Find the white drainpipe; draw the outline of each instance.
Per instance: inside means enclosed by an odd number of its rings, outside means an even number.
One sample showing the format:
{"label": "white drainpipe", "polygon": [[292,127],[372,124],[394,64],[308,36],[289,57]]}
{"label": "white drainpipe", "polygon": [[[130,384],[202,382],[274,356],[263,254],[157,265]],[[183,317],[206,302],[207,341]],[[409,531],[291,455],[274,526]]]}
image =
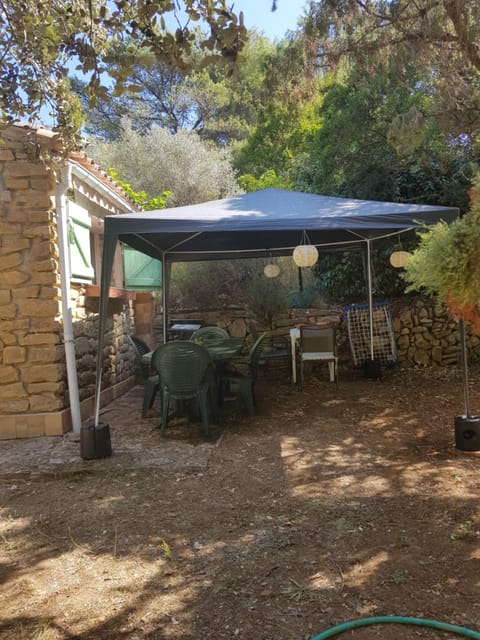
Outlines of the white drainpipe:
{"label": "white drainpipe", "polygon": [[55,199],[58,229],[58,238],[60,265],[61,293],[63,322],[64,342],[67,371],[68,386],[73,432],[81,432],[81,418],[78,383],[73,328],[70,283],[70,274],[66,201],[65,193],[71,188],[71,165],[67,162],[62,170],[61,179],[57,186]]}

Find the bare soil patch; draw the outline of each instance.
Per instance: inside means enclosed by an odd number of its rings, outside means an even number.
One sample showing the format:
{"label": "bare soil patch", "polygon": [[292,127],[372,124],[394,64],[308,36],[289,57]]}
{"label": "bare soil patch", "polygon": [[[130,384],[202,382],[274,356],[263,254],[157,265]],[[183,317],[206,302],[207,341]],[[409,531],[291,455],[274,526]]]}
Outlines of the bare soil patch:
{"label": "bare soil patch", "polygon": [[[204,470],[168,471],[95,467],[94,473],[76,473],[57,479],[5,479],[0,482],[0,638],[7,640],[125,639],[132,640],[196,639],[304,640],[333,625],[358,617],[388,615],[423,617],[480,630],[480,457],[454,449],[453,417],[463,411],[463,394],[459,370],[416,371],[392,369],[379,381],[343,374],[338,387],[326,381],[325,369],[317,369],[301,390],[277,374],[260,375],[258,387],[258,415],[249,419],[232,403],[223,431]],[[403,639],[459,637],[428,629],[393,625],[368,627],[340,636],[362,640],[373,638]],[[183,439],[201,447],[196,425],[168,432],[167,441]],[[471,371],[471,407],[480,412],[479,371]],[[156,417],[140,423],[151,441],[157,437]]]}

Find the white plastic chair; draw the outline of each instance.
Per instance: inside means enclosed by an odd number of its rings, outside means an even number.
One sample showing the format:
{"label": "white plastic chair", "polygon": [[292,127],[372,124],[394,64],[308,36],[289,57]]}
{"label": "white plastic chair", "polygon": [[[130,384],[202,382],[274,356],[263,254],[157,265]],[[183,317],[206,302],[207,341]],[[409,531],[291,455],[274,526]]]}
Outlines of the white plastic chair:
{"label": "white plastic chair", "polygon": [[304,374],[304,362],[311,362],[322,361],[328,363],[329,369],[330,381],[338,383],[338,359],[336,353],[336,346],[335,329],[332,327],[321,327],[314,325],[305,325],[300,328],[300,346],[299,350],[300,368],[300,381],[303,382]]}

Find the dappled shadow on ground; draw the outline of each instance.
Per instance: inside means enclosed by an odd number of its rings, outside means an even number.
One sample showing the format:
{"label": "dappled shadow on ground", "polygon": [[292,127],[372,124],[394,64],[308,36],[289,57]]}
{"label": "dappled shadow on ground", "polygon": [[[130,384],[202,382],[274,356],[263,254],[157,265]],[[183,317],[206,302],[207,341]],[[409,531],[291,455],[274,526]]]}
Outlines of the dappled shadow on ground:
{"label": "dappled shadow on ground", "polygon": [[[380,382],[344,375],[337,389],[318,369],[301,389],[270,373],[258,379],[258,415],[250,419],[234,404],[229,408],[223,435],[215,445],[206,468],[168,471],[118,468],[43,480],[4,481],[1,485],[0,568],[3,608],[0,638],[72,639],[188,639],[303,640],[334,624],[362,616],[397,615],[424,617],[480,629],[480,559],[479,456],[458,452],[453,445],[453,416],[461,411],[462,391],[457,372],[388,372]],[[360,629],[347,636],[362,640],[388,636],[390,640],[449,637],[429,630],[393,627]],[[165,443],[181,439],[182,430],[169,430]],[[480,396],[472,377],[472,406],[480,405]]]}

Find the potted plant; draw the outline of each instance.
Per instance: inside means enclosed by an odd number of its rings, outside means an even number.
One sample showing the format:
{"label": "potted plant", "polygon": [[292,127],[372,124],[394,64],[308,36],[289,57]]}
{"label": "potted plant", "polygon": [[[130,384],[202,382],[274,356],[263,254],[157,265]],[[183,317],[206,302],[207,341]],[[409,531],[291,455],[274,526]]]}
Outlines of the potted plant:
{"label": "potted plant", "polygon": [[446,303],[452,316],[459,320],[465,406],[465,415],[455,416],[455,438],[457,448],[473,451],[480,450],[480,416],[471,415],[469,407],[467,353],[465,334],[465,323],[469,324],[474,333],[480,334],[480,176],[477,176],[474,186],[470,192],[471,206],[469,212],[449,225],[441,222],[419,233],[420,241],[418,248],[413,252],[405,268],[404,277],[408,284],[407,291],[418,290],[437,297]]}

